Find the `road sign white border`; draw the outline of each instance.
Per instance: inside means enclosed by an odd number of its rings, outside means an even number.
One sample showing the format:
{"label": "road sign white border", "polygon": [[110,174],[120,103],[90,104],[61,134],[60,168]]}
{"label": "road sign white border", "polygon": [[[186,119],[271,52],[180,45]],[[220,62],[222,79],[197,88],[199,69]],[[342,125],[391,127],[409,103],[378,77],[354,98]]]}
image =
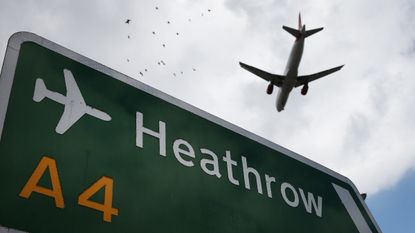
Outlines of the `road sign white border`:
{"label": "road sign white border", "polygon": [[294,159],[332,176],[343,182],[349,184],[357,195],[359,199],[379,233],[382,232],[373,217],[366,204],[360,195],[356,187],[350,179],[323,166],[307,158],[263,138],[228,122],[204,111],[182,101],[121,73],[57,44],[33,33],[29,32],[15,32],[9,39],[3,64],[0,76],[0,142],[8,104],[21,44],[25,42],[33,42],[89,67],[94,69],[125,83],[177,106],[195,114],[230,130],[282,153]]}

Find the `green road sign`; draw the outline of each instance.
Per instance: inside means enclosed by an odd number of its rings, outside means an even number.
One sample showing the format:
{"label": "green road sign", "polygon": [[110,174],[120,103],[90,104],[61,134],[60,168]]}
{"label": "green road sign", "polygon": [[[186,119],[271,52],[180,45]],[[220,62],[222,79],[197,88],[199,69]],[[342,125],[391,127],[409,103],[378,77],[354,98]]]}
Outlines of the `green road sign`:
{"label": "green road sign", "polygon": [[184,232],[228,232],[343,233],[374,233],[381,232],[355,187],[348,179],[316,163],[139,82],[34,34],[21,32],[12,36],[8,45],[0,79],[0,232]]}

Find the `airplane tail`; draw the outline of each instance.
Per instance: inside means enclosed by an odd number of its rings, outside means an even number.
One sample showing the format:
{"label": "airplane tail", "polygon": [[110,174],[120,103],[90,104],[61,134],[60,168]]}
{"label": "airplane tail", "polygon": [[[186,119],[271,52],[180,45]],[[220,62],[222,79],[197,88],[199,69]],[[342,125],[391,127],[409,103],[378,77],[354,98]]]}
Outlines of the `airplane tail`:
{"label": "airplane tail", "polygon": [[306,30],[306,26],[304,25],[302,25],[301,18],[301,14],[299,14],[298,21],[298,29],[295,29],[287,26],[283,26],[283,29],[298,39],[303,38],[305,38],[314,34],[324,29],[322,28],[324,27],[308,30]]}
{"label": "airplane tail", "polygon": [[323,28],[323,27],[314,29],[308,30],[306,30],[304,34],[304,38],[305,38],[314,34],[324,29]]}
{"label": "airplane tail", "polygon": [[46,89],[47,91],[44,81],[41,79],[39,78],[36,80],[34,93],[33,97],[33,99],[35,102],[39,102],[43,100],[45,97]]}

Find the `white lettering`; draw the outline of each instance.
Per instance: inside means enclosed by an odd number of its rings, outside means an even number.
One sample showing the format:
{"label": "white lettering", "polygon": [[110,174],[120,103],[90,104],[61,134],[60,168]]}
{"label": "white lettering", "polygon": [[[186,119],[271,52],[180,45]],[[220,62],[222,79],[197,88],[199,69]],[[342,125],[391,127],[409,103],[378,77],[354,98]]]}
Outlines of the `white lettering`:
{"label": "white lettering", "polygon": [[267,190],[267,194],[269,198],[272,198],[272,194],[271,183],[274,182],[275,184],[276,180],[275,177],[270,177],[269,175],[265,174],[266,186]]}
{"label": "white lettering", "polygon": [[[248,167],[247,157],[240,156],[242,165],[238,166],[238,162],[232,159],[231,153],[228,149],[222,159],[226,164],[228,181],[236,186],[240,186],[240,177],[243,173],[244,185],[246,189],[251,190],[251,182],[256,182],[257,190],[258,194],[263,194],[262,178],[264,179],[267,196],[273,199],[273,189],[276,185],[276,178],[267,174],[261,173],[253,167]],[[218,178],[222,177],[220,169],[223,164],[219,164],[219,157],[210,149],[199,147],[201,152],[200,161],[196,160],[196,155],[194,149],[190,143],[182,139],[177,139],[173,141],[172,149],[175,157],[183,166],[190,167],[194,167],[199,161],[200,167],[204,173]],[[322,218],[323,206],[323,198],[310,192],[306,192],[300,188],[296,188],[288,182],[283,182],[280,187],[281,196],[287,205],[295,208],[300,205],[300,200],[304,204],[304,208],[307,213],[311,214],[315,213],[318,217]],[[162,156],[167,156],[166,151],[166,124],[162,121],[158,121],[159,125],[157,132],[143,126],[143,113],[136,111],[136,146],[143,149],[143,142],[144,134],[158,139],[159,147],[159,154]],[[236,179],[233,169],[237,169]],[[239,173],[242,168],[242,174]]]}
{"label": "white lettering", "polygon": [[[191,161],[184,160],[181,154],[185,155],[192,158],[195,158],[195,154],[192,146],[186,141],[181,139],[178,139],[174,141],[173,148],[174,154],[178,161],[185,166],[190,167],[194,166],[194,163]],[[186,147],[186,149],[183,149],[179,147],[182,145]]]}
{"label": "white lettering", "polygon": [[243,171],[245,186],[248,189],[250,189],[249,173],[254,174],[255,178],[256,178],[257,186],[258,193],[263,194],[262,190],[262,186],[259,173],[253,168],[247,166],[247,162],[246,157],[242,156],[242,163]]}
{"label": "white lettering", "polygon": [[[292,185],[288,183],[284,182],[281,186],[281,193],[283,198],[288,205],[292,207],[297,207],[299,204],[299,200],[298,195],[296,191]],[[294,198],[292,201],[288,199],[286,192],[287,188],[290,189],[293,194]]]}
{"label": "white lettering", "polygon": [[[201,151],[201,153],[211,156],[212,160],[208,159],[205,158],[201,159],[200,164],[201,167],[204,172],[210,175],[214,175],[218,177],[219,179],[221,176],[219,169],[218,158],[216,154],[211,151],[207,149],[202,148]],[[212,170],[208,170],[210,169],[207,167],[208,164],[212,165]]]}
{"label": "white lettering", "polygon": [[164,122],[160,121],[159,122],[159,132],[156,132],[144,127],[143,124],[143,114],[140,112],[136,112],[136,146],[142,148],[143,148],[143,134],[145,133],[149,135],[159,139],[159,154],[163,156],[166,156],[166,126]]}
{"label": "white lettering", "polygon": [[239,181],[237,180],[233,177],[233,173],[232,166],[237,166],[237,162],[233,160],[232,160],[230,151],[226,151],[226,155],[227,156],[223,157],[223,161],[225,161],[227,165],[227,169],[228,179],[231,183],[235,185],[239,185]]}
{"label": "white lettering", "polygon": [[299,187],[300,195],[301,197],[305,207],[306,211],[311,214],[312,212],[313,206],[318,217],[322,217],[322,197],[318,196],[318,205],[317,205],[313,194],[309,192],[307,192],[307,199],[305,196],[304,191],[300,188]]}

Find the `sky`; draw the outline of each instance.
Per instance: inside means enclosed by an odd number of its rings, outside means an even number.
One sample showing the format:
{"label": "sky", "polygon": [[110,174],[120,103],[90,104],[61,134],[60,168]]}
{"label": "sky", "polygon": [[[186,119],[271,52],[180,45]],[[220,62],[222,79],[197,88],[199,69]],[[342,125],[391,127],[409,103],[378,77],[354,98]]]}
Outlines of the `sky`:
{"label": "sky", "polygon": [[[73,0],[52,1],[46,0],[1,0],[0,5],[0,57],[2,63],[8,38],[16,31],[30,31],[138,80],[227,121],[319,163],[351,179],[361,192],[369,193],[367,202],[383,232],[407,232],[415,226],[410,220],[414,219],[415,173],[415,99],[412,95],[415,91],[415,29],[415,2],[410,0],[351,0],[347,1],[333,0],[300,1],[286,0],[158,0],[123,1],[115,0],[93,0],[89,1]],[[307,96],[302,96],[299,89],[293,90],[284,111],[277,112],[275,106],[276,93],[270,96],[265,93],[267,83],[239,67],[239,60],[272,73],[283,73],[294,38],[282,29],[282,25],[296,27],[299,11],[308,29],[320,27],[324,30],[306,39],[299,74],[310,74],[340,65],[346,64],[342,70],[310,84]]]}

